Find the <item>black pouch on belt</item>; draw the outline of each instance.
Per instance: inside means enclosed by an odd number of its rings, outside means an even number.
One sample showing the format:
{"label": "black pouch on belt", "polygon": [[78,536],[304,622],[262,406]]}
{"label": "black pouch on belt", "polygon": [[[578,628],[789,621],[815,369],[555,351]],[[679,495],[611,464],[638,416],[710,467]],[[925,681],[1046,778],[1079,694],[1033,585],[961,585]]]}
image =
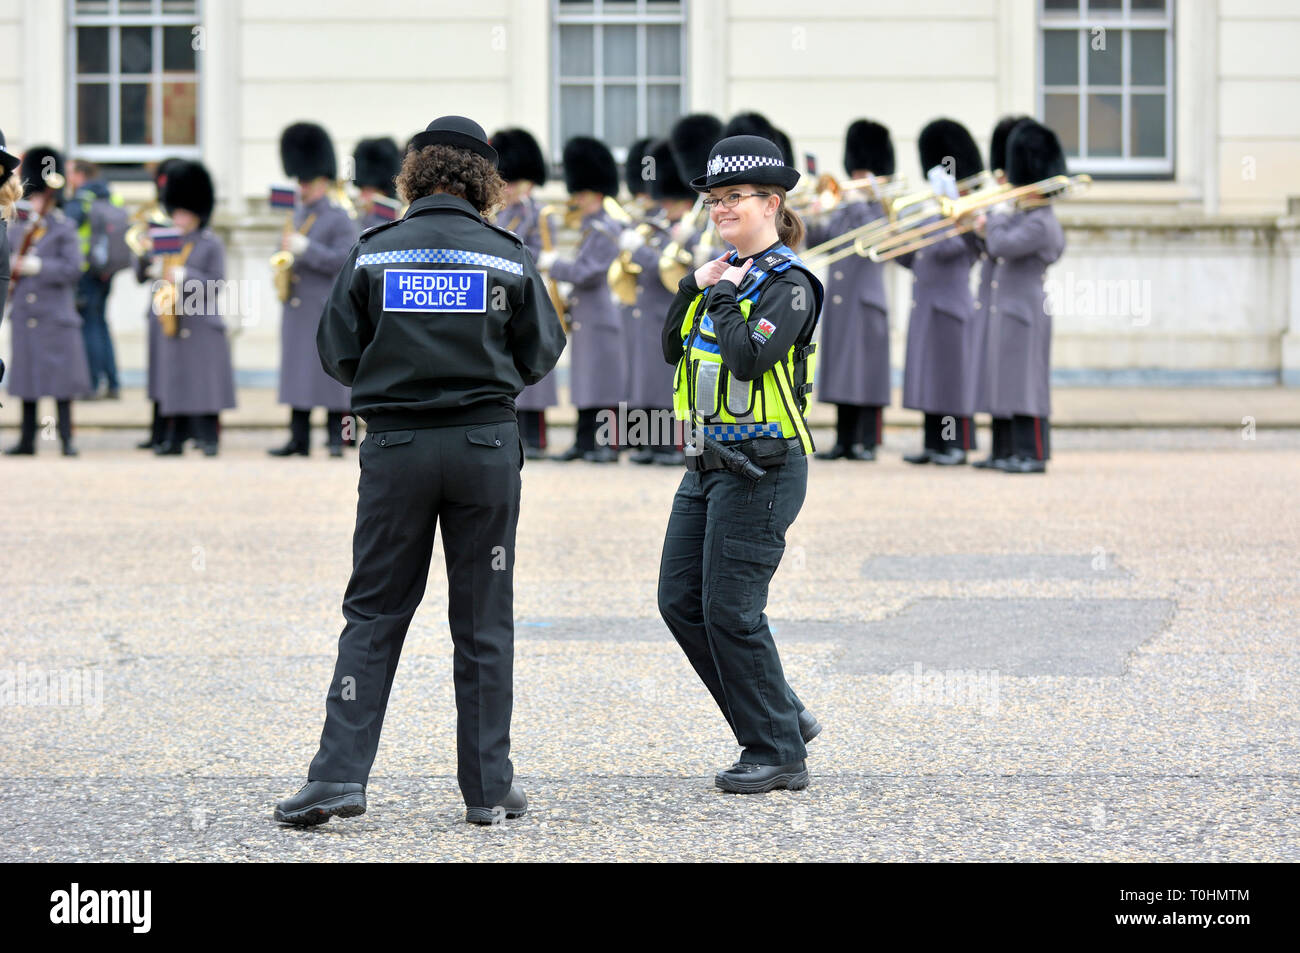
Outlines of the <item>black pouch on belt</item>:
{"label": "black pouch on belt", "polygon": [[783,464],[788,456],[789,448],[789,443],[786,438],[763,437],[753,438],[750,444],[750,451],[747,455],[760,467],[767,468]]}

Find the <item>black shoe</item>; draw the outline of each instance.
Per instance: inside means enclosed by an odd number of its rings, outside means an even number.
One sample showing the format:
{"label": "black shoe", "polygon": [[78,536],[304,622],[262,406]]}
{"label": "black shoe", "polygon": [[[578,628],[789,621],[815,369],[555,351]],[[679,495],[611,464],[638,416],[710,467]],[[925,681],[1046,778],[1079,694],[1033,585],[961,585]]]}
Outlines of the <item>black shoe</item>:
{"label": "black shoe", "polygon": [[608,446],[604,446],[591,451],[587,451],[582,454],[582,459],[587,462],[596,463],[617,463],[619,458],[618,452]]}
{"label": "black shoe", "polygon": [[806,745],[819,735],[822,730],[822,727],[816,718],[809,710],[805,709],[799,712],[798,718],[802,739]]}
{"label": "black shoe", "polygon": [[575,444],[563,453],[556,456],[553,459],[566,462],[571,461],[578,460],[583,458],[584,451]]}
{"label": "black shoe", "polygon": [[1046,473],[1046,461],[1020,456],[1013,456],[1008,460],[1003,468],[1004,472],[1013,473]]}
{"label": "black shoe", "polygon": [[738,762],[731,767],[717,773],[715,777],[715,787],[730,793],[747,794],[764,793],[781,788],[799,790],[808,787],[809,781],[805,760],[789,764],[776,766]]}
{"label": "black shoe", "polygon": [[143,441],[135,445],[136,449],[143,450],[152,450],[157,446],[151,438]]}
{"label": "black shoe", "polygon": [[217,456],[219,451],[218,444],[215,442],[207,442],[200,445],[205,456],[212,457]]}
{"label": "black shoe", "polygon": [[836,443],[832,448],[826,451],[815,452],[814,457],[818,459],[831,460],[840,459],[847,456],[848,452],[843,444]]}
{"label": "black shoe", "polygon": [[75,445],[69,442],[63,444],[62,449],[62,455],[66,457],[74,457],[79,456],[79,452]]}
{"label": "black shoe", "polygon": [[685,457],[684,452],[677,450],[671,451],[656,452],[652,460],[656,465],[673,466],[680,466],[684,465]]}
{"label": "black shoe", "polygon": [[4,455],[35,455],[34,444],[28,444],[20,443],[4,450]]}
{"label": "black shoe", "polygon": [[653,450],[649,448],[642,448],[630,454],[629,458],[631,463],[641,465],[652,465],[655,461],[655,454]]}
{"label": "black shoe", "polygon": [[1008,457],[996,457],[990,456],[990,457],[977,461],[972,464],[973,468],[985,469],[1004,470],[1009,459]]}
{"label": "black shoe", "polygon": [[528,445],[524,447],[524,455],[526,460],[533,460],[546,459],[547,455],[544,448]]}
{"label": "black shoe", "polygon": [[328,447],[329,457],[339,458],[343,457],[343,444],[330,444]]}
{"label": "black shoe", "polygon": [[913,464],[927,464],[934,458],[935,453],[928,449],[924,449],[920,453],[903,456],[904,461]]}
{"label": "black shoe", "polygon": [[112,400],[121,400],[120,389],[116,387],[110,387],[105,394],[105,399]]}
{"label": "black shoe", "polygon": [[524,790],[516,784],[512,784],[511,788],[501,804],[491,807],[467,807],[466,822],[484,825],[500,824],[503,819],[515,819],[527,814],[527,799]]}
{"label": "black shoe", "polygon": [[931,462],[941,466],[948,466],[961,465],[966,463],[966,452],[963,450],[953,450],[940,453],[935,453],[931,455]]}
{"label": "black shoe", "polygon": [[863,444],[852,444],[845,453],[845,457],[850,460],[859,461],[874,461],[876,458],[875,448],[868,448]]}
{"label": "black shoe", "polygon": [[326,822],[331,816],[350,817],[364,814],[366,809],[365,787],[359,782],[308,781],[296,795],[277,802],[274,811],[274,820],[281,823],[305,826],[313,826]]}
{"label": "black shoe", "polygon": [[168,455],[181,455],[184,451],[184,442],[163,442],[154,446],[154,453],[159,456]]}
{"label": "black shoe", "polygon": [[268,454],[277,457],[285,457],[295,455],[309,456],[309,451],[307,447],[292,440],[291,440],[283,446],[278,448],[268,450]]}

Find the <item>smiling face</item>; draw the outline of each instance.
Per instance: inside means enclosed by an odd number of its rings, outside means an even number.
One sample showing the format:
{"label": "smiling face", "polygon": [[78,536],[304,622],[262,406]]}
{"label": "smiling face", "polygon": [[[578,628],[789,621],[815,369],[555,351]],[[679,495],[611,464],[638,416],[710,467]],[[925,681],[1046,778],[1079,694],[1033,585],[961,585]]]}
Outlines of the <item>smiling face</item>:
{"label": "smiling face", "polygon": [[766,187],[740,184],[721,187],[709,190],[708,196],[715,199],[724,199],[729,195],[738,194],[743,196],[732,209],[720,203],[712,208],[711,217],[724,241],[738,248],[747,250],[765,246],[771,242],[761,240],[770,230],[773,235],[776,230],[776,214],[780,204],[780,198],[773,194],[752,198],[754,193],[767,192]]}

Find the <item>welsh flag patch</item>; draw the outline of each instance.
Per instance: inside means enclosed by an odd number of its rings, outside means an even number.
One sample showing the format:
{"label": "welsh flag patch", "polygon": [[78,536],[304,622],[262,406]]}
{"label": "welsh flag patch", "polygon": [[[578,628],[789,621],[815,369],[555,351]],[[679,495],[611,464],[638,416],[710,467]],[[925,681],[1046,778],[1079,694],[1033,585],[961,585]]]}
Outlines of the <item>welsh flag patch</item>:
{"label": "welsh flag patch", "polygon": [[775,330],[775,325],[766,319],[759,319],[755,327],[755,332],[762,335],[765,340],[769,338]]}

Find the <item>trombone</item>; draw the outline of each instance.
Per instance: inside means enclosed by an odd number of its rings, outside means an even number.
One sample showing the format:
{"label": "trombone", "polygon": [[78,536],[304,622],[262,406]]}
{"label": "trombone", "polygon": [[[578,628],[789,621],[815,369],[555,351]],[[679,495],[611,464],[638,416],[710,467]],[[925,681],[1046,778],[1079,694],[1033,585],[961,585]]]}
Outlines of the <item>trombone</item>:
{"label": "trombone", "polygon": [[869,201],[902,195],[907,187],[906,178],[900,175],[880,176],[854,179],[842,184],[832,175],[827,173],[820,176],[813,188],[788,198],[789,207],[802,214],[808,214],[805,210],[815,202],[820,203],[820,212],[830,212],[842,202],[857,199],[859,190],[866,190],[866,194],[860,196],[860,200]]}
{"label": "trombone", "polygon": [[975,227],[975,213],[1005,202],[1023,200],[1038,195],[1048,200],[1065,197],[1090,187],[1092,180],[1086,173],[1074,176],[1060,175],[1018,187],[1003,185],[994,189],[984,190],[956,200],[941,200],[940,218],[908,230],[898,232],[869,248],[867,253],[873,262],[883,262],[910,253],[955,236],[967,233]]}

